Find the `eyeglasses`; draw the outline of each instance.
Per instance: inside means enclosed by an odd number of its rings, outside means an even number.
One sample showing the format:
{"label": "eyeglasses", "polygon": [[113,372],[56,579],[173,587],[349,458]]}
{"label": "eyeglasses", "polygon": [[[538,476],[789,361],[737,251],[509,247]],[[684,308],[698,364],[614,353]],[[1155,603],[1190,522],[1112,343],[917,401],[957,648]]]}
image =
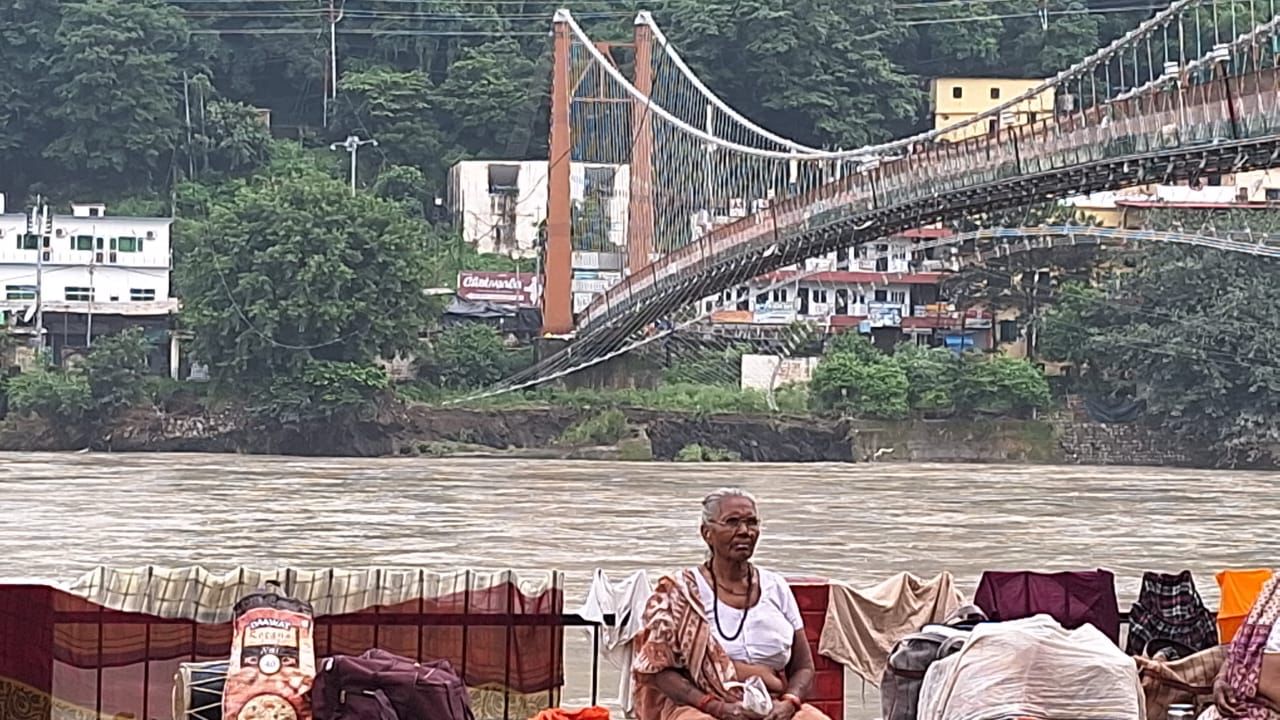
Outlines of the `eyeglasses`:
{"label": "eyeglasses", "polygon": [[743,518],[729,518],[725,520],[716,520],[710,521],[711,524],[728,529],[732,529],[736,530],[744,527],[750,530],[758,530],[761,526],[761,522],[759,518],[755,517],[747,517]]}

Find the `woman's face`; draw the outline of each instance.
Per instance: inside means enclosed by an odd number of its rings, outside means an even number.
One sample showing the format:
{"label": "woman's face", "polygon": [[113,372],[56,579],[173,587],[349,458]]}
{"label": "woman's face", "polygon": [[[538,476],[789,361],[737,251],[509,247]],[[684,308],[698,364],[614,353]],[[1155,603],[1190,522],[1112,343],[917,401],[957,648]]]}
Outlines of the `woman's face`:
{"label": "woman's face", "polygon": [[760,523],[754,503],[745,497],[727,497],[720,502],[716,516],[709,522],[703,525],[702,532],[703,537],[714,556],[735,561],[745,561],[752,556],[759,537]]}

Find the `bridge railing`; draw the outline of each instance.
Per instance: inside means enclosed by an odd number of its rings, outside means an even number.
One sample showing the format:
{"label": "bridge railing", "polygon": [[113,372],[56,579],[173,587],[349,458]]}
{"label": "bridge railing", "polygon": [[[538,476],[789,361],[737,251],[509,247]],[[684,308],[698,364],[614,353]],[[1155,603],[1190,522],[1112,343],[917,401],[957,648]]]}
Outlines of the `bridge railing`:
{"label": "bridge railing", "polygon": [[[1180,83],[1109,104],[1028,125],[1014,126],[958,142],[913,146],[905,158],[881,164],[878,168],[831,183],[714,230],[699,241],[667,255],[633,275],[588,307],[581,317],[582,332],[590,332],[595,324],[630,312],[628,298],[665,281],[680,278],[728,253],[757,249],[768,252],[769,246],[806,232],[813,233],[874,210],[896,207],[908,209],[912,203],[1000,180],[1034,176],[1106,160],[1188,148],[1208,143],[1247,140],[1280,132],[1280,115],[1277,111],[1277,71],[1274,66],[1238,79],[1226,72],[1205,84],[1188,86]],[[940,218],[937,212],[912,218],[912,223],[930,222]]]}

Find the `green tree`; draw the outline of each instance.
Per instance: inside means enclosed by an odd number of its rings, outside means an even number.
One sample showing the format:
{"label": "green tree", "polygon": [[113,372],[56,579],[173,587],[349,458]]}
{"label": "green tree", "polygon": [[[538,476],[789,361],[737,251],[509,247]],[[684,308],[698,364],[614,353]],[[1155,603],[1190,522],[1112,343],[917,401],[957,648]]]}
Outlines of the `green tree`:
{"label": "green tree", "polygon": [[811,396],[820,408],[851,413],[858,416],[885,419],[901,419],[909,413],[908,380],[904,371],[893,359],[885,356],[870,362],[859,360],[854,354],[838,352],[825,356],[815,369],[810,382]]}
{"label": "green tree", "polygon": [[363,193],[352,196],[344,183],[324,175],[302,156],[274,163],[269,171],[199,198],[205,212],[199,220],[184,225],[178,244],[182,262],[177,264],[177,277],[184,299],[182,322],[195,333],[193,352],[219,381],[265,384],[279,377],[299,377],[313,362],[348,363],[368,367],[378,360],[415,350],[420,332],[431,319],[432,302],[423,294],[429,270],[424,224],[407,218],[396,205]]}
{"label": "green tree", "polygon": [[51,93],[50,71],[57,52],[52,36],[60,21],[59,5],[47,0],[0,0],[0,68],[0,122],[0,168],[0,192],[7,192],[11,201],[20,200],[45,166],[39,155],[53,137],[53,128],[48,116],[48,99]]}
{"label": "green tree", "polygon": [[1095,336],[1105,328],[1104,316],[1108,308],[1102,291],[1094,286],[1078,282],[1064,283],[1056,295],[1053,306],[1046,312],[1039,322],[1039,353],[1047,360],[1083,365],[1088,361]]}
{"label": "green tree", "polygon": [[673,0],[666,17],[675,45],[685,54],[698,75],[735,107],[745,109],[758,122],[776,132],[804,143],[856,147],[888,138],[912,124],[923,97],[916,84],[888,55],[902,36],[899,27],[879,0],[812,0],[803,4],[774,0]]}
{"label": "green tree", "polygon": [[433,371],[439,384],[444,387],[458,389],[472,389],[485,387],[501,380],[507,368],[507,354],[500,335],[493,327],[478,323],[461,323],[446,328],[435,339],[432,346]]}
{"label": "green tree", "polygon": [[152,344],[145,336],[141,328],[130,328],[116,334],[97,339],[80,368],[84,373],[97,414],[106,417],[139,401],[145,393],[144,380]]}
{"label": "green tree", "polygon": [[443,123],[455,147],[469,154],[498,154],[504,152],[508,140],[517,129],[528,124],[528,97],[534,89],[547,82],[545,78],[535,77],[538,67],[532,59],[524,55],[514,39],[504,38],[463,50],[449,68],[447,79],[438,88],[438,101]]}
{"label": "green tree", "polygon": [[378,366],[349,362],[312,360],[305,363],[297,375],[281,375],[273,378],[263,398],[264,402],[254,408],[259,413],[280,422],[291,423],[302,423],[356,414],[373,405],[379,395],[389,387],[389,378],[385,370]]}
{"label": "green tree", "polygon": [[884,354],[874,346],[868,337],[856,332],[848,331],[834,336],[827,343],[825,354],[829,355],[840,354],[850,355],[861,362],[874,362],[883,358]]}
{"label": "green tree", "polygon": [[69,373],[47,368],[40,368],[11,377],[5,382],[10,406],[13,410],[33,414],[53,424],[56,432],[69,432],[80,425],[93,411],[94,403],[86,377],[81,373]]}
{"label": "green tree", "polygon": [[339,141],[348,134],[355,133],[378,140],[379,148],[366,150],[361,155],[368,167],[379,167],[382,163],[417,167],[430,177],[442,183],[444,170],[452,159],[444,157],[440,128],[435,120],[429,99],[433,94],[431,83],[423,73],[416,71],[399,71],[389,67],[377,66],[363,70],[349,71],[340,79],[337,112],[331,125],[334,129],[331,139]]}
{"label": "green tree", "polygon": [[198,173],[212,172],[226,175],[245,174],[258,170],[270,160],[271,135],[261,120],[257,110],[247,104],[217,99],[200,108],[189,152],[196,163]]}
{"label": "green tree", "polygon": [[430,195],[426,178],[420,169],[413,166],[393,165],[384,169],[379,173],[372,190],[375,195],[384,199],[398,203],[410,217],[423,218]]}
{"label": "green tree", "polygon": [[912,410],[925,413],[935,413],[953,409],[955,402],[954,394],[959,381],[961,366],[954,353],[944,348],[927,348],[911,343],[905,343],[895,350],[894,359],[903,370],[908,380],[908,402]]}
{"label": "green tree", "polygon": [[184,51],[188,28],[179,9],[161,0],[85,0],[61,3],[62,18],[53,37],[59,50],[48,66],[53,99],[45,120],[57,128],[43,155],[59,163],[68,179],[92,179],[104,187],[126,188],[146,186],[167,171],[178,138],[178,93],[174,87],[179,75],[178,59]]}
{"label": "green tree", "polygon": [[967,354],[963,359],[963,370],[954,394],[956,407],[963,412],[1007,415],[1011,414],[1024,415],[1034,410],[1045,409],[1051,405],[1050,389],[1043,373],[1028,360],[999,355],[987,358],[974,354]]}
{"label": "green tree", "polygon": [[[1280,302],[1280,264],[1273,260],[1207,249],[1170,246],[1144,251],[1133,270],[1113,277],[1106,301],[1076,312],[1087,332],[1077,332],[1078,355],[1085,360],[1096,389],[1129,396],[1145,404],[1147,419],[1192,447],[1214,451],[1222,465],[1244,465],[1280,461],[1280,329],[1271,310]],[[1078,321],[1064,313],[1073,325],[1064,324],[1064,334]]]}

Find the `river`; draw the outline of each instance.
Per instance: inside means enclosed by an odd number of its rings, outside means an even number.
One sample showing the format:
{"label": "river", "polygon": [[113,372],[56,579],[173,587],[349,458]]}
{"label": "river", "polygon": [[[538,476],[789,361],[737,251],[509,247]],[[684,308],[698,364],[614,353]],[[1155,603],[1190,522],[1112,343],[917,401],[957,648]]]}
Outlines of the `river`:
{"label": "river", "polygon": [[[904,569],[924,576],[948,569],[970,593],[983,569],[1111,569],[1116,573],[1123,607],[1133,600],[1143,570],[1193,570],[1211,607],[1218,596],[1211,574],[1225,566],[1273,566],[1280,521],[1275,474],[1147,468],[883,464],[803,465],[612,463],[482,459],[311,459],[224,455],[0,454],[0,577],[66,582],[99,564],[309,567],[389,565],[436,569],[475,568],[559,569],[567,574],[569,608],[576,607],[596,566],[618,574],[641,568],[659,571],[696,562],[703,551],[697,528],[700,497],[716,486],[737,485],[758,494],[764,526],[758,562],[786,573],[824,576],[866,586]],[[566,703],[585,702],[587,664],[570,647]],[[861,687],[850,686],[850,719],[876,715],[861,704]],[[589,649],[583,637],[570,633],[572,646]]]}

